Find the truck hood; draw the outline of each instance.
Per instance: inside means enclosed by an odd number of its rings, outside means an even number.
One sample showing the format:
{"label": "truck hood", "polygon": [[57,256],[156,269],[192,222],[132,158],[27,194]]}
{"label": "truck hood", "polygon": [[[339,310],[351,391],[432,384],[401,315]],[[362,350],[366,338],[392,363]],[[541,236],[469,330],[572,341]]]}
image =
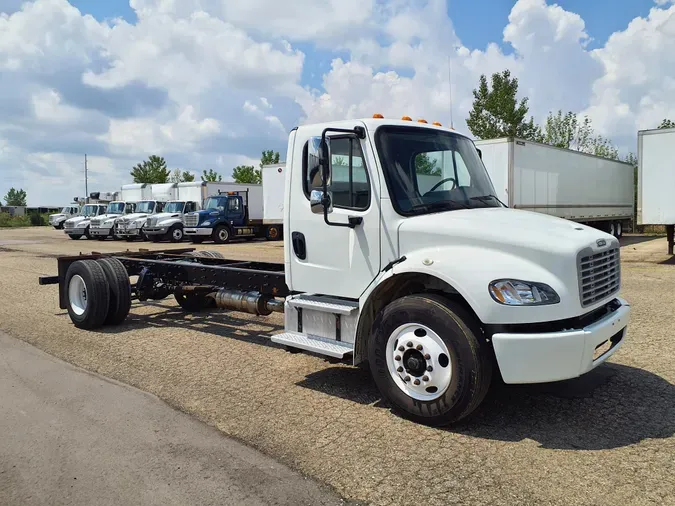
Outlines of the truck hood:
{"label": "truck hood", "polygon": [[93,220],[98,220],[96,221],[104,222],[111,219],[115,219],[123,216],[119,214],[103,214],[105,215],[100,215],[96,217],[90,218]]}
{"label": "truck hood", "polygon": [[88,221],[92,218],[88,217],[81,216],[77,216],[75,217],[69,218],[69,219],[65,221],[68,223],[74,224],[78,224],[81,222],[86,220]]}
{"label": "truck hood", "polygon": [[66,218],[66,215],[62,213],[58,213],[54,214],[50,214],[49,217],[50,220],[65,218]]}
{"label": "truck hood", "polygon": [[165,220],[176,218],[180,218],[182,216],[178,213],[159,213],[152,216],[152,217],[157,223],[161,223]]}
{"label": "truck hood", "polygon": [[467,246],[503,251],[516,256],[527,257],[539,262],[550,263],[556,257],[569,257],[590,246],[595,246],[598,240],[605,240],[608,246],[613,241],[618,247],[618,241],[612,236],[596,229],[567,220],[538,213],[507,208],[479,208],[424,215],[403,220],[399,228],[399,246],[401,255],[422,248],[444,246]]}
{"label": "truck hood", "polygon": [[125,215],[121,221],[129,223],[137,220],[146,218],[150,215],[147,213],[134,213]]}

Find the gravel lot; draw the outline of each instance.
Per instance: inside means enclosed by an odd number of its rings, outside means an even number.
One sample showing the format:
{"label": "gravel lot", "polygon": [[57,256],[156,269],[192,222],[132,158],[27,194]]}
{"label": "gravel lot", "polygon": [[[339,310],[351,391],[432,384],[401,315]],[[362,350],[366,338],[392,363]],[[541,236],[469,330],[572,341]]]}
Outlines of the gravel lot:
{"label": "gravel lot", "polygon": [[[675,362],[673,304],[675,300],[675,260],[668,260],[664,238],[625,237],[623,249],[623,295],[634,309],[627,341],[610,363],[579,379],[550,385],[511,387],[497,384],[472,420],[448,430],[431,429],[397,418],[381,401],[367,372],[302,354],[288,354],[265,339],[284,325],[280,315],[259,319],[235,313],[217,312],[200,316],[185,316],[171,299],[135,307],[123,327],[88,333],[74,328],[65,311],[58,309],[57,286],[37,286],[38,274],[56,274],[55,255],[156,246],[146,243],[71,241],[59,230],[35,228],[0,230],[0,329],[71,363],[152,392],[174,406],[332,486],[347,498],[384,505],[515,504],[615,505],[675,504]],[[283,261],[282,243],[257,242],[222,246],[204,245],[199,249],[215,249],[232,258]]]}

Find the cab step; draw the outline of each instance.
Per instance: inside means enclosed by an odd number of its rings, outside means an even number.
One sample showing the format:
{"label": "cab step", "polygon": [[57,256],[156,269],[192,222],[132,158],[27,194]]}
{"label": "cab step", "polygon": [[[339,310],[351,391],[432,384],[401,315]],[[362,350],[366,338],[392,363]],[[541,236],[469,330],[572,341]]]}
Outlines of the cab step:
{"label": "cab step", "polygon": [[348,301],[329,297],[313,295],[301,295],[288,300],[290,307],[306,309],[322,312],[344,315],[350,315],[359,308],[358,302]]}
{"label": "cab step", "polygon": [[271,336],[271,340],[276,343],[291,347],[300,349],[323,355],[341,359],[353,352],[353,344],[332,340],[310,335],[294,332],[285,332]]}

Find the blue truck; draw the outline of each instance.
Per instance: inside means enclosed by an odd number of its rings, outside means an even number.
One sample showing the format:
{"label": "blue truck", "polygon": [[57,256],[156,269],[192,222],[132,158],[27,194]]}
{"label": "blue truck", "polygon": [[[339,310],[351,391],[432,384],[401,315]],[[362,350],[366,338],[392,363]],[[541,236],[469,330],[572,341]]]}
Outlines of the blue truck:
{"label": "blue truck", "polygon": [[[235,185],[243,188],[234,190],[221,190],[205,199],[201,210],[186,214],[184,218],[184,235],[195,244],[210,240],[221,245],[238,238],[246,239],[263,238],[270,240],[281,240],[283,236],[283,183],[274,185],[270,182],[266,193],[261,185]],[[267,180],[282,179],[284,168],[281,164],[274,166],[276,175]]]}

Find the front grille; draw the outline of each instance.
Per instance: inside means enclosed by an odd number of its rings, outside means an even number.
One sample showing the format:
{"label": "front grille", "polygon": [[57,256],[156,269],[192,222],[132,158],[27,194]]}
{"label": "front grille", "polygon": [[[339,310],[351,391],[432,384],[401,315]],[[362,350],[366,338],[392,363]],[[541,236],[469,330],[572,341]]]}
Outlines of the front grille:
{"label": "front grille", "polygon": [[155,227],[157,223],[157,218],[149,218],[146,223],[146,227]]}
{"label": "front grille", "polygon": [[614,248],[599,253],[587,255],[581,254],[578,267],[579,283],[581,302],[582,307],[586,307],[600,301],[617,292],[620,287],[620,259],[619,248]]}
{"label": "front grille", "polygon": [[65,221],[64,228],[67,229],[73,229],[75,226],[76,225],[72,222]]}
{"label": "front grille", "polygon": [[185,216],[185,225],[188,227],[195,227],[198,225],[199,219],[199,215],[197,214],[189,214]]}
{"label": "front grille", "polygon": [[103,220],[97,219],[93,219],[90,223],[90,227],[97,228],[101,226]]}

